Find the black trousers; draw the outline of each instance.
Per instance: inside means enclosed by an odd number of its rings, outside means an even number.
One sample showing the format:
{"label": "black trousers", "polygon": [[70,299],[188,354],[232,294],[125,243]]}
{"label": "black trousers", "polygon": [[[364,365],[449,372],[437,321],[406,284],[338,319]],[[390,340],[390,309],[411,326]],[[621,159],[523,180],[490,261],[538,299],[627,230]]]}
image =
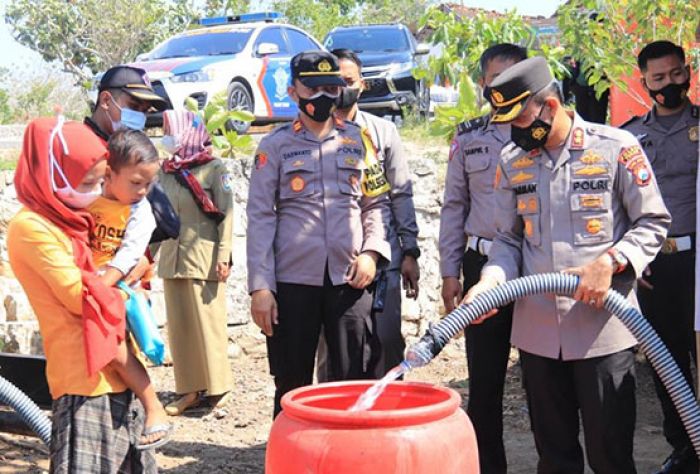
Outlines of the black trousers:
{"label": "black trousers", "polygon": [[[401,274],[398,269],[386,270],[386,292],[384,296],[384,307],[382,311],[373,310],[372,321],[375,336],[372,340],[372,351],[367,376],[372,378],[381,379],[386,373],[404,360],[405,343],[401,330]],[[316,362],[317,364],[316,371],[318,382],[327,382],[331,380],[331,369],[328,362],[326,342],[322,332],[319,343]]]}
{"label": "black trousers", "polygon": [[[465,331],[467,360],[469,376],[469,395],[467,411],[475,429],[479,451],[480,469],[482,474],[498,474],[507,472],[507,464],[503,439],[503,395],[505,378],[511,345],[510,340],[513,306],[512,304],[498,310],[498,314],[478,325],[469,326]],[[488,258],[470,249],[465,254],[463,260],[464,292],[479,281],[482,268]]]}
{"label": "black trousers", "polygon": [[273,336],[267,338],[268,358],[275,385],[274,417],[281,411],[280,401],[283,395],[292,389],[312,384],[315,356],[320,332],[322,327],[327,344],[331,380],[340,380],[372,378],[367,372],[374,341],[372,317],[371,313],[372,297],[369,291],[355,289],[346,284],[333,287],[327,273],[323,287],[284,283],[277,283],[278,325],[273,327]]}
{"label": "black trousers", "polygon": [[[694,317],[695,251],[691,250],[674,254],[659,254],[650,266],[651,275],[645,278],[654,286],[653,291],[639,287],[638,296],[642,311],[669,350],[688,383],[693,387],[691,368],[691,359],[695,360]],[[660,401],[664,417],[663,428],[665,437],[674,450],[680,450],[692,446],[676,410],[665,388],[654,371],[653,376],[657,395]]]}
{"label": "black trousers", "polygon": [[633,350],[630,349],[597,358],[569,361],[557,360],[539,356],[520,350],[520,356],[533,434],[539,458],[537,472],[541,474],[582,474],[584,470],[584,457],[579,441],[579,410],[581,414],[587,456],[591,469],[597,474],[623,474],[636,473],[633,456],[633,440],[636,418],[635,386],[636,382]]}

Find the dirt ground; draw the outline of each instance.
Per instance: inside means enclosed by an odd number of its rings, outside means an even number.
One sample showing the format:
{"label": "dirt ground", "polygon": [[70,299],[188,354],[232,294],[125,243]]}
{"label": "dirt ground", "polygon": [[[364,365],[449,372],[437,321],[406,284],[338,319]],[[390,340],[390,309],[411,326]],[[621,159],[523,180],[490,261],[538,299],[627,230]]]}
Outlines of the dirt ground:
{"label": "dirt ground", "polygon": [[[161,472],[175,474],[212,473],[255,474],[264,472],[265,444],[270,429],[273,387],[264,355],[256,356],[243,356],[232,361],[237,388],[234,399],[223,409],[197,408],[183,417],[175,418],[176,432],[172,441],[159,451],[157,456]],[[521,385],[520,370],[514,350],[507,380],[504,411],[506,448],[510,473],[535,473],[537,458],[530,431],[526,405]],[[635,456],[639,473],[651,472],[669,453],[661,432],[661,413],[654,393],[650,367],[641,356],[638,366],[637,427],[635,442]],[[0,433],[0,473],[43,473],[48,469],[47,451],[36,438]],[[454,347],[442,354],[428,366],[408,374],[406,380],[420,380],[451,387],[462,394],[465,409],[468,386],[466,364],[459,348],[461,342],[453,342]],[[154,381],[159,388],[162,400],[166,402],[174,398],[174,383],[171,367],[151,368]]]}

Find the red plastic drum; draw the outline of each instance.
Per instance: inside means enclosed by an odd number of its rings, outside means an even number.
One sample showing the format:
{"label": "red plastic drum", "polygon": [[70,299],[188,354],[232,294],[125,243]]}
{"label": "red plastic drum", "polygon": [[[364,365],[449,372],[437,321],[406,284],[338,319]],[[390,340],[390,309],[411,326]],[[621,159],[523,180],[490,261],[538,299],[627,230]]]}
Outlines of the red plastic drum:
{"label": "red plastic drum", "polygon": [[430,384],[410,382],[396,382],[389,385],[372,410],[352,413],[347,410],[365,390],[372,386],[372,381],[350,381],[306,386],[287,393],[281,400],[283,410],[272,426],[266,453],[266,474],[452,474],[479,473],[478,453],[476,439],[470,420],[460,406],[460,397],[454,390]]}

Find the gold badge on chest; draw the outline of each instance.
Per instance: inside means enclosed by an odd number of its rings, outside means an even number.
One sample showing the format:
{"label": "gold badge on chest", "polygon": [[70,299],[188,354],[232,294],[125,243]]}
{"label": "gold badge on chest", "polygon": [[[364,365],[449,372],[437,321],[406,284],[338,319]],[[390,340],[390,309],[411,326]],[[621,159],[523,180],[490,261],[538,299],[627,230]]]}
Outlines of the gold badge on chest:
{"label": "gold badge on chest", "polygon": [[698,126],[693,126],[695,127],[690,127],[688,130],[688,138],[689,136],[690,141],[697,142],[699,138],[699,133]]}

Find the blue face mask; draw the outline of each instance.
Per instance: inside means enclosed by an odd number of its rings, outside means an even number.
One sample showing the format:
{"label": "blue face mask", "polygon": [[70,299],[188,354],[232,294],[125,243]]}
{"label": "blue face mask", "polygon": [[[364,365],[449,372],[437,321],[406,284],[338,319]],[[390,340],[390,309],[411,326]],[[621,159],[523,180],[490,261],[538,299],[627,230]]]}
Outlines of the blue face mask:
{"label": "blue face mask", "polygon": [[120,111],[120,121],[112,121],[112,126],[113,132],[122,128],[126,128],[134,130],[142,130],[145,128],[146,120],[146,115],[142,112],[136,111],[126,107],[120,107],[112,97],[111,99],[114,104]]}

